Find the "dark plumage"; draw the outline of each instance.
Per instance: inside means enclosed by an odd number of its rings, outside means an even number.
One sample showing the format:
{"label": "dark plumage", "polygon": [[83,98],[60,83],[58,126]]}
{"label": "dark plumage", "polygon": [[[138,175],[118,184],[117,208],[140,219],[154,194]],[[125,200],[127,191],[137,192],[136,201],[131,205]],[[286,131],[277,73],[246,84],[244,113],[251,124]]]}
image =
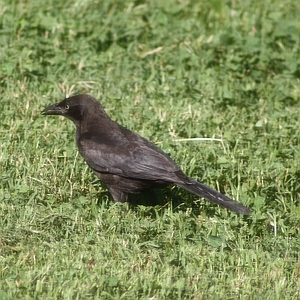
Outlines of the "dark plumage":
{"label": "dark plumage", "polygon": [[106,184],[113,199],[117,202],[126,202],[128,199],[128,194],[136,193],[153,188],[163,188],[171,184],[174,184],[183,188],[188,191],[240,214],[250,214],[250,210],[241,204],[191,178],[187,177],[172,159],[160,149],[150,142],[139,135],[121,126],[112,120],[108,116],[99,102],[90,95],[83,94],[68,98],[43,110],[42,115],[61,115],[70,119],[75,123],[76,129],[76,142],[80,153],[97,176]]}

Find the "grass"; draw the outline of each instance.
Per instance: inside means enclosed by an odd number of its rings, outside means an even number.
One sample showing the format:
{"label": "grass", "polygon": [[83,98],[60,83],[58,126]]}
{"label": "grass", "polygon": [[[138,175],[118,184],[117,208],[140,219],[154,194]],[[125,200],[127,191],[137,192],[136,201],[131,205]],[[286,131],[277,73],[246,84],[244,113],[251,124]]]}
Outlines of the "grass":
{"label": "grass", "polygon": [[[292,0],[244,1],[174,1],[123,1],[119,0],[81,1],[34,0],[2,2],[0,13],[1,74],[0,79],[1,102],[0,203],[0,299],[299,299],[300,263],[299,259],[300,185],[299,121],[300,111],[299,6]],[[39,115],[43,108],[75,93],[88,93],[98,98],[115,120],[156,143],[174,158],[186,173],[233,197],[253,209],[251,217],[240,216],[195,197],[177,187],[164,192],[169,202],[164,206],[137,206],[124,213],[121,206],[110,201],[106,192],[78,154],[74,142],[74,126],[66,119]]]}

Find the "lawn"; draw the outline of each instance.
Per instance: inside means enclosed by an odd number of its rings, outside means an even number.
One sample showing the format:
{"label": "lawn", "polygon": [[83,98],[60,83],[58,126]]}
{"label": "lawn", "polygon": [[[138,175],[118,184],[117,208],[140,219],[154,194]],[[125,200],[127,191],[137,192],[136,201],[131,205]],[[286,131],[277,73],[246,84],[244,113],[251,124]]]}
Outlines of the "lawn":
{"label": "lawn", "polygon": [[[0,89],[1,93],[0,212],[0,299],[289,299],[300,299],[300,231],[300,6],[293,0],[241,1],[202,0],[130,1],[113,0],[19,1],[2,1],[0,8]],[[155,143],[171,156],[188,175],[226,194],[251,208],[251,216],[241,216],[196,197],[177,187],[168,188],[161,194],[166,205],[124,207],[111,201],[106,190],[79,155],[74,140],[74,125],[63,117],[42,116],[41,111],[49,105],[77,93],[89,93],[99,100],[113,119]]]}

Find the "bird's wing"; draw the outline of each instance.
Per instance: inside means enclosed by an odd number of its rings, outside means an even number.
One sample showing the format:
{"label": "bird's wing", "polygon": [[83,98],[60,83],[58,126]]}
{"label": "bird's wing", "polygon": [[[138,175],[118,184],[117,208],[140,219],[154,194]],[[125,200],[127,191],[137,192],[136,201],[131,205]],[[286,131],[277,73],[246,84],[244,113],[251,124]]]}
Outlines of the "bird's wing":
{"label": "bird's wing", "polygon": [[108,173],[132,178],[136,178],[148,180],[162,180],[176,183],[177,182],[182,183],[182,181],[177,177],[176,172],[182,172],[176,164],[169,156],[150,142],[136,134],[130,132],[130,136],[111,143],[108,140],[99,142],[99,141],[91,139],[82,143],[79,147],[81,154],[91,168],[97,172]]}

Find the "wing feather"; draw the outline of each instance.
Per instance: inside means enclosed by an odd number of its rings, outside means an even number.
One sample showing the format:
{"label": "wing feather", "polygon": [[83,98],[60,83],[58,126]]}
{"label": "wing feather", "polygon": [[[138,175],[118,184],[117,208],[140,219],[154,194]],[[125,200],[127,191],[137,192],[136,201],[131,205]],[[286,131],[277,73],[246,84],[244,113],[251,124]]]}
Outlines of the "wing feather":
{"label": "wing feather", "polygon": [[86,136],[78,141],[78,147],[81,154],[92,169],[97,172],[104,173],[108,173],[123,176],[130,178],[135,178],[149,180],[164,180],[176,183],[176,182],[183,183],[176,175],[176,172],[181,171],[174,161],[158,147],[140,136],[122,127],[121,126],[122,131],[119,132],[118,136],[111,137],[107,136],[100,139],[98,134],[96,137],[91,136],[88,140]]}

